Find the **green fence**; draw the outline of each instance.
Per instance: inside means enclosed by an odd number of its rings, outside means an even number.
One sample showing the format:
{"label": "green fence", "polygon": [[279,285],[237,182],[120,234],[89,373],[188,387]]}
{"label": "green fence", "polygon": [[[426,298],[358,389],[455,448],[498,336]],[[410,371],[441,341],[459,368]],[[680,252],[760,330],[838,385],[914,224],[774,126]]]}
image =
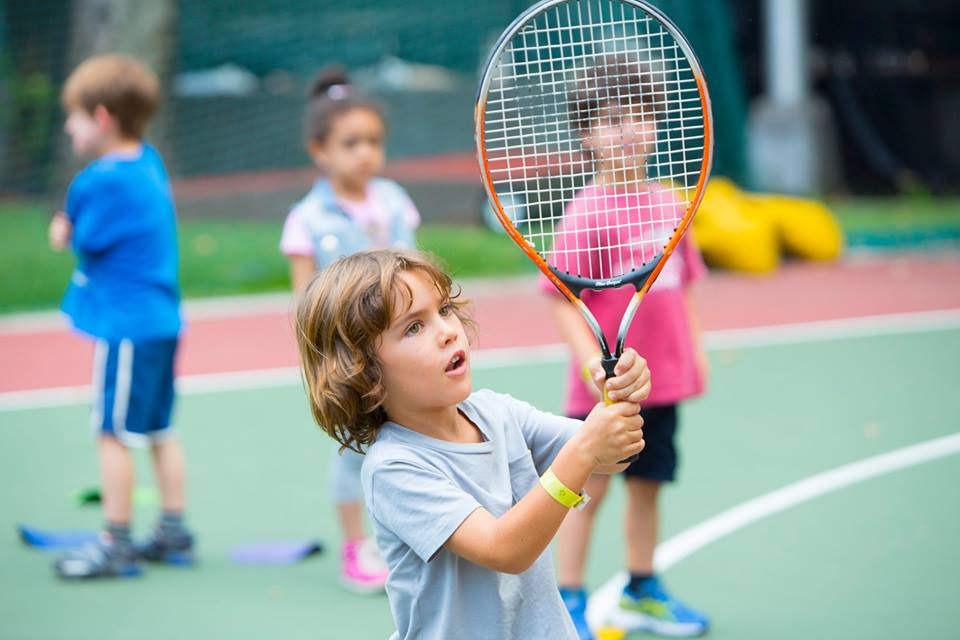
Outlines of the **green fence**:
{"label": "green fence", "polygon": [[[154,134],[177,178],[301,168],[307,164],[300,137],[303,97],[312,74],[331,61],[346,64],[359,87],[378,98],[389,119],[389,154],[392,159],[472,152],[473,102],[479,68],[498,33],[530,3],[513,0],[376,0],[283,0],[242,2],[223,0],[167,1],[168,16],[160,37],[138,35],[144,13],[131,7],[135,0],[103,1],[37,0],[0,4],[0,68],[4,106],[0,112],[0,192],[58,195],[70,173],[62,138],[57,92],[79,49],[78,27],[90,5],[106,6],[114,13],[105,20],[125,49],[147,60],[166,60],[166,100]],[[716,0],[662,0],[656,3],[678,22],[698,51],[710,83],[716,119],[716,172],[743,179],[744,90],[735,53],[729,3]]]}

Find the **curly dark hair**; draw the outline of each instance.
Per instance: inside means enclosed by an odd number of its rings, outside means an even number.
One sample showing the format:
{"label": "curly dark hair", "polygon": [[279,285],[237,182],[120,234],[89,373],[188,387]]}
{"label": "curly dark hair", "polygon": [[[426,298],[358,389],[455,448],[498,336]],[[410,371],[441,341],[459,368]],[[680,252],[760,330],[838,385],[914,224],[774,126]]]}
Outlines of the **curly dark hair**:
{"label": "curly dark hair", "polygon": [[605,107],[613,104],[630,107],[636,113],[650,114],[657,118],[665,108],[666,97],[653,81],[650,70],[640,63],[632,62],[623,55],[610,54],[598,57],[594,65],[583,73],[567,96],[570,123],[575,132],[581,134],[588,132]]}

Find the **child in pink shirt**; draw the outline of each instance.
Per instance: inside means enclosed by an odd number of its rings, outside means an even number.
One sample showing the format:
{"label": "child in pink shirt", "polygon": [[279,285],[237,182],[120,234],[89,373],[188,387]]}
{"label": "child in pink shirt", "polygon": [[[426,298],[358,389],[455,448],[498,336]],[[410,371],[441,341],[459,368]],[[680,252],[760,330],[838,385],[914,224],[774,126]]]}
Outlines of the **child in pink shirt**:
{"label": "child in pink shirt", "polygon": [[[702,393],[708,368],[692,303],[691,285],[707,272],[692,236],[688,234],[680,243],[639,306],[624,343],[644,356],[653,374],[652,391],[642,410],[646,447],[624,472],[628,498],[626,521],[627,570],[631,576],[617,608],[609,614],[607,622],[630,631],[643,630],[677,637],[701,635],[709,626],[708,618],[669,594],[654,573],[653,555],[658,533],[658,494],[662,483],[673,481],[677,465],[676,436],[679,403]],[[653,259],[674,227],[665,221],[682,217],[683,201],[674,195],[673,186],[647,178],[645,162],[656,146],[658,99],[645,91],[650,80],[640,66],[618,58],[588,71],[571,95],[571,123],[586,150],[592,154],[596,173],[566,206],[550,261],[558,269],[602,279],[617,271],[620,259],[635,264]],[[564,600],[582,640],[594,638],[585,620],[586,600],[583,577],[593,519],[608,487],[608,477],[594,475],[584,489],[593,498],[584,510],[568,514],[559,532],[557,544],[559,582]],[[541,288],[553,295],[553,310],[560,330],[571,350],[565,410],[568,416],[583,418],[600,398],[587,377],[601,374],[599,345],[578,311],[543,277]],[[636,291],[632,286],[597,291],[585,290],[581,297],[608,338],[616,335],[623,313]],[[628,256],[625,223],[645,226],[644,235],[655,239]],[[608,153],[611,138],[619,143],[616,154]]]}

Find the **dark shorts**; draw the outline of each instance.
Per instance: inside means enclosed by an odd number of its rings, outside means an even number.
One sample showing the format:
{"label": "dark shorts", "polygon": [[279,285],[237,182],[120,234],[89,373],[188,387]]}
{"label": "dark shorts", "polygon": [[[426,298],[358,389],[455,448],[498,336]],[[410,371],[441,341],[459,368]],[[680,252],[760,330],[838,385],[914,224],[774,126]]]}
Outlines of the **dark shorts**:
{"label": "dark shorts", "polygon": [[[677,405],[665,405],[657,407],[646,407],[641,409],[641,414],[644,419],[644,432],[645,448],[623,473],[629,478],[634,477],[659,482],[673,482],[678,464],[678,456],[675,444],[675,436],[678,424]],[[573,416],[582,421],[587,416]]]}
{"label": "dark shorts", "polygon": [[96,435],[112,435],[128,446],[144,446],[158,442],[171,435],[171,418],[174,401],[174,363],[178,342],[177,338],[159,340],[135,341],[125,339],[114,341],[97,339],[94,355],[93,388],[93,401],[91,413],[91,425]]}

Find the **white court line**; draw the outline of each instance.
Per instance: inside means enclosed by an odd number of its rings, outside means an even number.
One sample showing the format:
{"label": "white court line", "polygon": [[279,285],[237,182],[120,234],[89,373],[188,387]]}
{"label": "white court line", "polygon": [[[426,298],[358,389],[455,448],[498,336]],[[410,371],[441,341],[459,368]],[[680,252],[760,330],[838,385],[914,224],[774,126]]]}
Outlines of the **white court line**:
{"label": "white court line", "polygon": [[[184,299],[182,305],[187,324],[197,319],[212,319],[265,314],[286,313],[292,314],[295,308],[292,295],[289,291],[268,293]],[[0,335],[46,332],[57,332],[69,329],[70,323],[66,315],[56,310],[18,312],[0,315]],[[497,295],[535,290],[536,278],[525,275],[503,277],[475,278],[458,281],[467,297]]]}
{"label": "white court line", "polygon": [[[664,571],[706,546],[751,524],[823,495],[860,482],[944,457],[960,453],[960,432],[888,452],[817,474],[731,508],[678,534],[657,546],[654,562],[658,572]],[[605,613],[615,607],[627,578],[626,574],[622,572],[612,577],[589,598],[587,620],[594,629],[603,624]]]}
{"label": "white court line", "polygon": [[[234,296],[223,296],[185,300],[182,305],[187,324],[196,319],[221,318],[272,313],[285,313],[293,310],[293,299],[291,294],[283,292]],[[27,333],[58,332],[70,329],[70,319],[63,313],[56,310],[11,313],[0,316],[0,335],[9,335]]]}
{"label": "white court line", "polygon": [[918,333],[951,329],[960,327],[960,309],[940,310],[876,315],[848,318],[724,330],[708,331],[703,333],[708,349],[717,350],[795,344],[843,339],[907,333]]}
{"label": "white court line", "polygon": [[[946,310],[872,316],[731,330],[708,331],[704,334],[707,350],[744,349],[886,335],[931,332],[960,328],[960,310]],[[177,392],[187,395],[274,387],[301,384],[297,367],[280,368],[184,376],[177,378]],[[564,344],[549,344],[540,346],[491,349],[479,349],[472,354],[473,366],[477,370],[503,368],[525,364],[566,363],[567,351]],[[4,412],[81,404],[89,401],[89,385],[0,393],[0,413]]]}

